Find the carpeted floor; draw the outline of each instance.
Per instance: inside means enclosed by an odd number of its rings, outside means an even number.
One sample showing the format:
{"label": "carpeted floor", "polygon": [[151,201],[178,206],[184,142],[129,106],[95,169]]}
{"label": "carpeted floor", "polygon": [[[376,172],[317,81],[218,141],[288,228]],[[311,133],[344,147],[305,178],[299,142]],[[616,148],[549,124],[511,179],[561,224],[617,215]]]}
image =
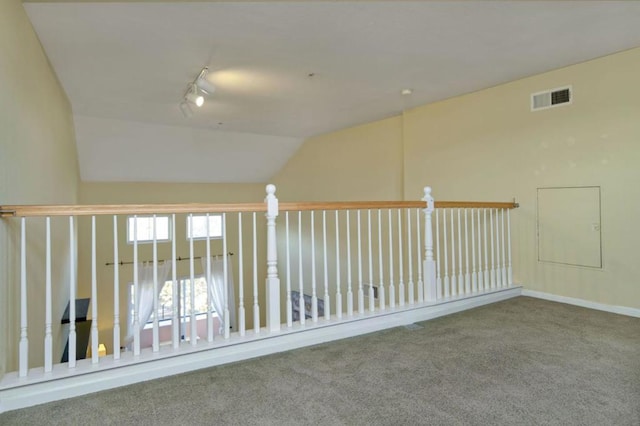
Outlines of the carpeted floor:
{"label": "carpeted floor", "polygon": [[0,414],[0,425],[299,425],[306,424],[341,425],[447,425],[466,424],[489,425],[640,425],[640,319],[622,316],[524,297],[506,301],[408,327],[397,328],[364,336],[125,387],[21,410]]}

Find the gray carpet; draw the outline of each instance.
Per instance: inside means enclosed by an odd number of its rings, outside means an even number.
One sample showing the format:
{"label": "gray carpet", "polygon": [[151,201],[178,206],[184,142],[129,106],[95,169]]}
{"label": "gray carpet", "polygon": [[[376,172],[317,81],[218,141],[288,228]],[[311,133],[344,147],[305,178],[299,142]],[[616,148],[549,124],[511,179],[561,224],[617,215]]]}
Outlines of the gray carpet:
{"label": "gray carpet", "polygon": [[354,425],[472,424],[485,425],[551,424],[556,425],[640,425],[640,319],[627,317],[523,297],[418,324],[410,328],[401,327],[364,336],[125,387],[77,398],[1,414],[0,425],[246,425],[294,425],[299,424]]}

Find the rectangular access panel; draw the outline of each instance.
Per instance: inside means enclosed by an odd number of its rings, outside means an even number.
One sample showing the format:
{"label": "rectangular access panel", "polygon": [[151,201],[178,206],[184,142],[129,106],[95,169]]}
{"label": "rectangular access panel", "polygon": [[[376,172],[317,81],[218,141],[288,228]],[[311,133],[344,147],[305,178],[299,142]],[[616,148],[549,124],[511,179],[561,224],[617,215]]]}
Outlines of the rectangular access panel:
{"label": "rectangular access panel", "polygon": [[580,187],[537,188],[537,225],[538,247],[538,261],[593,268],[602,268],[601,237],[601,217],[600,186],[586,186]]}

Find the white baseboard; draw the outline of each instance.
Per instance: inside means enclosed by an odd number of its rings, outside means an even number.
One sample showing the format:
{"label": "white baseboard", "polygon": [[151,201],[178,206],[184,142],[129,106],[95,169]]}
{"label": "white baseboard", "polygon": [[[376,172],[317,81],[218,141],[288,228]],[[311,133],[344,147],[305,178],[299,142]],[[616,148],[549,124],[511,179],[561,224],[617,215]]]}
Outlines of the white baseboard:
{"label": "white baseboard", "polygon": [[307,320],[307,325],[270,333],[263,329],[260,334],[243,339],[235,336],[203,348],[181,353],[155,354],[155,358],[142,362],[131,357],[114,361],[109,357],[99,364],[91,365],[89,361],[83,363],[79,360],[77,368],[73,371],[60,364],[59,373],[55,371],[48,376],[33,380],[28,378],[4,378],[0,384],[0,413],[8,411],[78,396],[140,382],[299,348],[351,337],[431,319],[516,297],[521,295],[521,287],[511,287],[460,299],[458,298],[391,309],[373,314],[357,315],[339,320],[334,317],[329,321],[321,320],[314,324]]}
{"label": "white baseboard", "polygon": [[525,289],[522,289],[522,296],[527,296],[552,301],[598,310],[612,313],[640,318],[640,309],[599,303],[581,299],[557,295],[549,293]]}

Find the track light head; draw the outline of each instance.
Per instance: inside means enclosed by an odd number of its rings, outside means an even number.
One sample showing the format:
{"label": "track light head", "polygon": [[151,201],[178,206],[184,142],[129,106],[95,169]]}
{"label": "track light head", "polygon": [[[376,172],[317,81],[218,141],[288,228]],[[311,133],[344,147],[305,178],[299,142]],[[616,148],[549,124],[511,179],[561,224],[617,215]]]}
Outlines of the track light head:
{"label": "track light head", "polygon": [[190,102],[194,104],[198,107],[201,107],[204,103],[204,98],[203,96],[199,94],[197,85],[194,83],[187,92],[185,96],[185,99]]}
{"label": "track light head", "polygon": [[196,80],[196,84],[201,91],[209,95],[215,92],[216,88],[211,82],[206,79],[206,76],[201,76]]}

